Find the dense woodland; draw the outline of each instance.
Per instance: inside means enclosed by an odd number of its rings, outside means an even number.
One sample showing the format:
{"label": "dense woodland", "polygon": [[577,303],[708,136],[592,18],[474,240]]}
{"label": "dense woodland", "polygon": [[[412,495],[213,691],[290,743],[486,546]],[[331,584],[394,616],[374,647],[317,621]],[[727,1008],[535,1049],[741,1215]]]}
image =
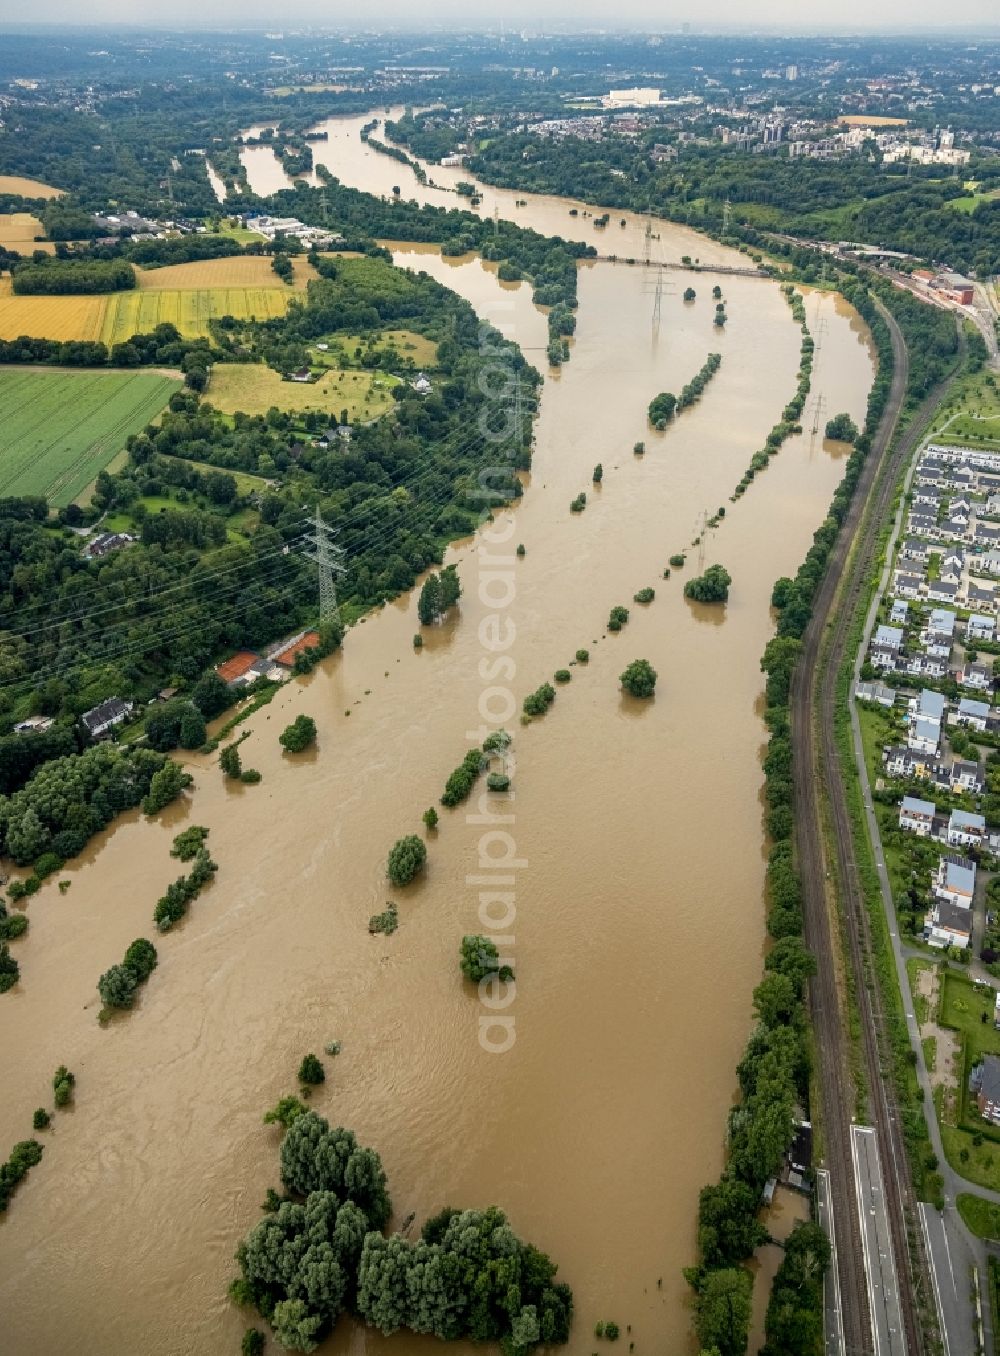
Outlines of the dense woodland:
{"label": "dense woodland", "polygon": [[124,260],[108,261],[84,258],[73,260],[41,255],[32,260],[16,263],[12,271],[12,291],[19,295],[70,295],[97,294],[134,289],[138,283],[134,268]]}

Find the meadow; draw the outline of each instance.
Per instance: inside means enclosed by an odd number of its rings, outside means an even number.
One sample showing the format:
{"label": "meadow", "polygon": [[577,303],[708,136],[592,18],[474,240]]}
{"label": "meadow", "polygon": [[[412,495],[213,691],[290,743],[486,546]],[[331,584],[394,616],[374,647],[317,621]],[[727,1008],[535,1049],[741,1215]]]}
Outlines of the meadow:
{"label": "meadow", "polygon": [[324,337],[330,348],[326,353],[316,350],[314,345],[311,351],[316,364],[342,365],[344,361],[359,360],[358,348],[364,353],[368,349],[381,353],[392,347],[402,358],[410,358],[417,367],[434,368],[437,362],[437,343],[423,335],[404,329],[381,330],[370,336],[350,333],[338,333]]}
{"label": "meadow", "polygon": [[976,189],[970,191],[969,196],[964,196],[948,200],[946,205],[949,209],[970,214],[978,207],[980,203],[996,201],[1000,196],[1000,189],[992,189],[985,192],[980,192]]}
{"label": "meadow", "polygon": [[379,417],[394,405],[391,389],[399,381],[385,374],[329,369],[315,382],[302,384],[283,380],[273,369],[257,364],[217,364],[213,369],[205,398],[224,414],[264,414],[272,407],[294,413],[321,411],[338,421],[343,410],[347,409],[349,421],[363,423]]}
{"label": "meadow", "polygon": [[5,413],[0,425],[0,496],[35,495],[46,497],[53,506],[62,507],[76,499],[120,451],[129,435],[139,431],[164,408],[171,394],[181,386],[178,380],[150,373],[113,371],[101,372],[14,368],[0,368],[0,407]]}

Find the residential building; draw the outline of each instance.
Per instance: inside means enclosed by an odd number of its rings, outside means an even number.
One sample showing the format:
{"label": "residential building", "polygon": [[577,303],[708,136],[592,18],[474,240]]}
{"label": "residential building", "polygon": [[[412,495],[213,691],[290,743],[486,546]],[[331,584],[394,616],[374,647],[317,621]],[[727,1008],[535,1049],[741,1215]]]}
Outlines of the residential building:
{"label": "residential building", "polygon": [[937,635],[951,639],[954,637],[956,621],[956,612],[947,608],[933,608],[930,613],[927,629],[927,635]]}
{"label": "residential building", "polygon": [[929,600],[941,603],[955,603],[958,592],[958,583],[947,582],[942,576],[937,579],[929,582],[927,588],[927,596]]}
{"label": "residential building", "polygon": [[136,538],[128,533],[106,533],[99,534],[87,542],[84,548],[84,555],[88,558],[93,559],[100,558],[134,543]]}
{"label": "residential building", "polygon": [[915,512],[911,512],[908,520],[907,529],[911,534],[921,537],[932,538],[938,535],[937,523],[935,518],[926,514]]}
{"label": "residential building", "polygon": [[975,1094],[980,1115],[986,1120],[994,1124],[1000,1124],[1000,1058],[994,1055],[985,1054],[982,1062],[973,1069],[970,1081],[971,1090]]}
{"label": "residential building", "polygon": [[962,949],[968,948],[971,939],[972,919],[971,910],[946,900],[936,902],[928,921],[929,929],[926,934],[929,945],[942,948],[952,946]]}
{"label": "residential building", "polygon": [[83,726],[92,739],[99,740],[105,737],[112,729],[126,720],[134,708],[135,702],[114,697],[106,700],[83,714],[80,719]]}
{"label": "residential building", "polygon": [[947,842],[953,846],[977,846],[984,841],[986,833],[985,819],[981,814],[952,809],[948,823],[947,832]]}
{"label": "residential building", "polygon": [[895,690],[879,682],[858,682],[855,691],[856,699],[860,701],[872,702],[886,708],[892,708],[895,704],[897,694]]}
{"label": "residential building", "polygon": [[909,611],[907,602],[902,599],[897,599],[893,601],[890,610],[890,624],[894,626],[905,626]]}
{"label": "residential building", "polygon": [[956,856],[946,856],[941,859],[932,881],[932,890],[935,896],[971,909],[975,890],[976,868],[972,861]]}
{"label": "residential building", "polygon": [[893,588],[895,594],[900,598],[917,600],[921,595],[921,591],[925,581],[922,576],[901,572],[896,572]]}
{"label": "residential building", "polygon": [[956,760],[952,763],[950,784],[953,791],[961,793],[979,794],[985,788],[977,762],[962,760]]}
{"label": "residential building", "polygon": [[925,753],[900,745],[886,747],[883,756],[887,775],[899,778],[913,778],[923,780],[931,780],[944,786],[948,786],[948,778],[946,769]]}
{"label": "residential building", "polygon": [[957,588],[962,579],[964,564],[964,558],[962,554],[957,552],[949,552],[944,555],[941,562],[939,574],[941,581],[947,584],[953,584]]}
{"label": "residential building", "polygon": [[963,686],[970,689],[986,692],[992,692],[993,686],[993,679],[992,668],[978,663],[967,665],[957,672],[957,681]]}
{"label": "residential building", "polygon": [[875,668],[885,671],[892,671],[896,669],[897,663],[902,657],[897,649],[893,648],[880,647],[873,645],[870,652],[870,661]]}
{"label": "residential building", "polygon": [[940,722],[929,718],[916,717],[910,724],[907,741],[909,749],[916,751],[936,755],[940,744]]}
{"label": "residential building", "polygon": [[944,677],[947,666],[947,660],[950,656],[950,651],[944,657],[923,653],[919,653],[909,658],[905,665],[905,670],[909,675],[936,678]]}
{"label": "residential building", "polygon": [[873,646],[882,649],[897,651],[901,648],[903,640],[903,632],[901,628],[884,624],[877,627],[873,641]]}
{"label": "residential building", "polygon": [[990,551],[974,557],[970,566],[978,572],[993,575],[1000,575],[1000,552]]}
{"label": "residential building", "polygon": [[980,584],[970,580],[967,589],[967,599],[970,607],[995,609],[996,605],[996,595],[992,586]]}
{"label": "residential building", "polygon": [[923,837],[930,836],[932,830],[935,811],[935,807],[932,802],[909,796],[904,796],[901,802],[899,812],[899,827]]}
{"label": "residential building", "polygon": [[939,722],[943,721],[946,708],[946,700],[943,694],[933,690],[924,688],[913,702],[913,709],[917,716],[935,720]]}
{"label": "residential building", "polygon": [[962,698],[959,703],[955,723],[982,731],[986,730],[990,712],[989,703],[969,698]]}
{"label": "residential building", "polygon": [[990,642],[994,639],[996,623],[995,618],[979,613],[974,613],[969,616],[966,629],[966,638],[968,642],[983,640]]}

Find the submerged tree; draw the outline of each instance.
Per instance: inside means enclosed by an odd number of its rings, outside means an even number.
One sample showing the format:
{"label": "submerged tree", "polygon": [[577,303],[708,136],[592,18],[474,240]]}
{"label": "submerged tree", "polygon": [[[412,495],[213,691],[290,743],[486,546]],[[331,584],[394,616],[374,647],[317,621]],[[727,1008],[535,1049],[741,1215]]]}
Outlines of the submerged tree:
{"label": "submerged tree", "polygon": [[636,659],[630,663],[620,676],[622,687],[631,695],[638,698],[647,698],[653,695],[657,678],[657,672],[646,659]]}
{"label": "submerged tree", "polygon": [[705,603],[718,603],[727,601],[731,578],[728,572],[719,563],[711,566],[700,576],[690,579],[685,583],[684,594],[689,599]]}
{"label": "submerged tree", "polygon": [[397,840],[389,852],[387,866],[387,874],[392,884],[401,887],[411,882],[426,863],[427,851],[424,843],[417,835],[409,835]]}
{"label": "submerged tree", "polygon": [[494,976],[503,982],[514,979],[514,972],[510,966],[501,964],[498,949],[493,941],[482,935],[465,935],[461,941],[460,964],[463,975],[471,981],[477,982],[487,977]]}

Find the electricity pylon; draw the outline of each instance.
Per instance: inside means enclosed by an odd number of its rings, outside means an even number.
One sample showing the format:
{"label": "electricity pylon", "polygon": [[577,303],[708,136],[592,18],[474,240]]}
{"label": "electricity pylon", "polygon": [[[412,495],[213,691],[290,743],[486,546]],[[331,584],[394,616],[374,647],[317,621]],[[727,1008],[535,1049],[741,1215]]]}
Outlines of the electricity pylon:
{"label": "electricity pylon", "polygon": [[306,540],[314,549],[306,552],[307,557],[315,562],[318,568],[319,617],[321,624],[339,616],[336,589],[336,575],[344,573],[343,559],[346,553],[332,539],[335,531],[325,523],[317,506],[312,533],[307,535]]}

